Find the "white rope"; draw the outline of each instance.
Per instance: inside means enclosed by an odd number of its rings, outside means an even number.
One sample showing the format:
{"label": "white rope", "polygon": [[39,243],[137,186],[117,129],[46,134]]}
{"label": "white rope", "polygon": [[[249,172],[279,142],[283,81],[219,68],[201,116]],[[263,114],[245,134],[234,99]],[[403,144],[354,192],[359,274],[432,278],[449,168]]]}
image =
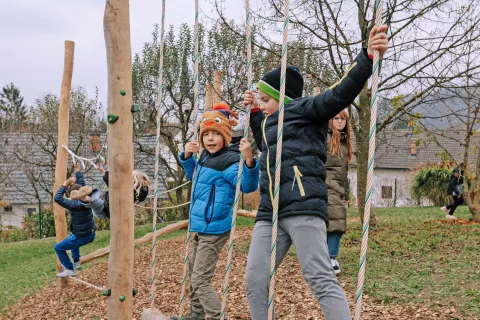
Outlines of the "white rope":
{"label": "white rope", "polygon": [[105,287],[103,288],[89,283],[85,281],[72,276],[69,277],[69,278],[85,285],[97,290],[102,291],[106,289]]}
{"label": "white rope", "polygon": [[[178,205],[167,207],[158,207],[157,210],[164,210],[176,208],[184,206],[190,204],[190,202],[186,202]],[[135,207],[147,209],[154,209],[154,207],[146,207],[135,204]]]}
{"label": "white rope", "polygon": [[[188,181],[183,184],[172,189],[167,190],[162,192],[159,192],[158,195],[163,194],[165,194],[173,191],[183,187],[184,186],[192,182],[190,181]],[[151,195],[146,198],[153,198],[154,196],[155,195]]]}
{"label": "white rope", "polygon": [[71,156],[74,164],[75,163],[76,163],[78,159],[82,165],[84,170],[86,167],[84,161],[90,163],[93,167],[97,167],[97,164],[93,162],[100,159],[104,164],[105,162],[105,158],[101,156],[102,151],[107,149],[106,145],[103,145],[97,156],[92,158],[87,158],[81,157],[77,155],[72,151],[64,144],[62,146]]}

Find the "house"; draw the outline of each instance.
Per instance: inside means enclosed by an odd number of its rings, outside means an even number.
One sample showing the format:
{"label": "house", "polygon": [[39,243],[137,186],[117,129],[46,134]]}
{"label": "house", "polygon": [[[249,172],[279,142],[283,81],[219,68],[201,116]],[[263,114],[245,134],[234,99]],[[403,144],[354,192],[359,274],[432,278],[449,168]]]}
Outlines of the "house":
{"label": "house", "polygon": [[[376,207],[411,206],[419,205],[416,199],[412,198],[410,192],[413,170],[422,164],[442,162],[444,155],[444,147],[452,155],[457,163],[463,162],[464,148],[463,143],[458,141],[464,138],[465,133],[452,130],[446,134],[437,136],[437,141],[443,148],[429,138],[426,133],[413,134],[411,130],[386,130],[377,136],[377,149],[375,153],[372,205]],[[472,136],[469,158],[470,165],[475,165],[477,155],[476,151],[480,144],[480,136]],[[356,199],[357,176],[356,165],[352,164],[349,170],[350,191]],[[429,205],[429,201],[422,201],[420,205]]]}
{"label": "house", "polygon": [[[52,197],[56,156],[56,148],[57,140],[56,135],[40,136],[29,133],[1,133],[0,138],[0,199],[4,205],[0,206],[1,227],[10,226],[21,227],[24,216],[38,211],[41,206],[51,204]],[[154,182],[156,135],[145,135],[134,140],[134,168],[146,172],[152,181],[152,187]],[[69,137],[69,145],[77,155],[86,158],[92,158],[98,155],[106,138],[104,134],[92,134],[85,136]],[[87,184],[95,187],[106,188],[103,182],[101,173],[86,162],[84,170],[80,164],[80,169],[84,171]],[[164,159],[168,162],[171,169],[176,171],[176,164],[175,157],[163,146],[160,151]],[[159,179],[168,179],[168,172],[161,163],[159,170]],[[165,190],[162,180],[159,180],[160,192]],[[166,200],[167,194],[160,194],[159,199]],[[70,156],[68,169],[72,170],[72,160]]]}

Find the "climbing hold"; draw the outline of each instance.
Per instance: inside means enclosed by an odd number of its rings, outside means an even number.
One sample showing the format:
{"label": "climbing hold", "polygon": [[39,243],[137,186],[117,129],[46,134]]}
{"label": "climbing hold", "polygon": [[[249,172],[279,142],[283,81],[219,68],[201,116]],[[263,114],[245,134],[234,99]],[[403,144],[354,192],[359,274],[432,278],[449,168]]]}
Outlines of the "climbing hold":
{"label": "climbing hold", "polygon": [[112,114],[108,114],[107,119],[108,123],[112,124],[116,122],[118,119],[120,117]]}
{"label": "climbing hold", "polygon": [[125,295],[124,297],[123,295],[119,297],[119,301],[123,302],[124,300],[125,302]]}
{"label": "climbing hold", "polygon": [[126,91],[124,90],[120,90],[120,94],[123,96],[127,95],[126,94]]}
{"label": "climbing hold", "polygon": [[140,108],[138,104],[133,104],[131,108],[131,112],[134,113],[139,112]]}
{"label": "climbing hold", "polygon": [[133,296],[137,296],[135,295],[138,294],[138,290],[134,288],[133,291]]}
{"label": "climbing hold", "polygon": [[104,296],[110,296],[111,294],[111,289],[105,289],[101,291],[101,294]]}

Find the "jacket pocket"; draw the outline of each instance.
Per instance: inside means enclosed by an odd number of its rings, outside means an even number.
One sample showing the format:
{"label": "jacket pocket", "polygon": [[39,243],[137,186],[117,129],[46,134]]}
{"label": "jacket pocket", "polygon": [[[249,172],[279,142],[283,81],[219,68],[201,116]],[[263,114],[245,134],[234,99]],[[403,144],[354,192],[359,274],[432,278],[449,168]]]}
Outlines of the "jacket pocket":
{"label": "jacket pocket", "polygon": [[[216,190],[215,189],[215,185],[213,185],[211,190],[210,193],[206,208],[205,209],[204,215],[206,223],[209,224],[213,218],[214,213],[215,201],[215,194]],[[208,213],[210,205],[211,207],[210,213],[209,211]]]}
{"label": "jacket pocket", "polygon": [[292,190],[293,190],[296,180],[299,188],[300,194],[302,197],[305,196],[305,193],[301,178],[303,177],[302,173],[300,171],[297,166],[293,166],[294,176],[293,182],[292,185]]}

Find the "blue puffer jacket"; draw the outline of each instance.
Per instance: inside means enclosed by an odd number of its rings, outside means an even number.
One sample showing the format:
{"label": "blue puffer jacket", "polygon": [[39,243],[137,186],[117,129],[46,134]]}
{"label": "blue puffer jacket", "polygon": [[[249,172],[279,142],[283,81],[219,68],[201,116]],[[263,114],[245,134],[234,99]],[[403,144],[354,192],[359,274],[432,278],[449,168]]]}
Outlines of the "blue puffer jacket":
{"label": "blue puffer jacket", "polygon": [[[240,154],[236,151],[224,149],[211,156],[205,149],[201,154],[199,162],[194,156],[184,160],[184,153],[180,154],[179,158],[186,173],[189,180],[192,181],[192,177],[195,166],[197,166],[195,177],[193,184],[193,197],[190,207],[190,231],[208,234],[223,234],[231,229],[233,205],[234,201],[239,165]],[[255,168],[249,168],[244,164],[242,177],[241,190],[244,193],[249,193],[254,191],[258,188],[259,180],[259,166],[255,159]]]}
{"label": "blue puffer jacket", "polygon": [[[84,206],[86,205],[79,200],[74,200],[68,199],[63,197],[65,192],[67,188],[65,186],[61,186],[56,193],[54,197],[54,201],[64,208],[70,211],[71,219],[71,231],[75,236],[80,237],[86,236],[91,234],[95,232],[96,226],[93,217],[92,209]],[[75,172],[76,179],[78,184],[85,187],[85,184],[82,172]]]}

